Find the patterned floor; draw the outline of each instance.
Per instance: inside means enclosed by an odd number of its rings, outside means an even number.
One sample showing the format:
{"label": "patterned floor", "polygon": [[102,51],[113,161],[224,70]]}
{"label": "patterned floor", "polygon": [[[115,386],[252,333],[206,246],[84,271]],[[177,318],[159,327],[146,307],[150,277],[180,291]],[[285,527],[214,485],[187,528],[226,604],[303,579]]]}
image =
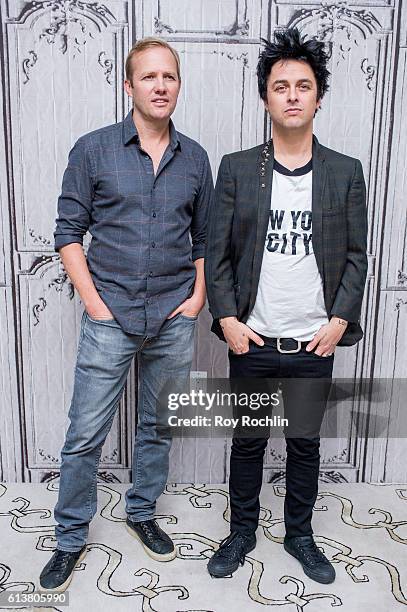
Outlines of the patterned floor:
{"label": "patterned floor", "polygon": [[[217,485],[169,485],[158,503],[159,524],[172,535],[177,547],[177,558],[169,563],[154,562],[145,555],[140,546],[123,528],[125,485],[99,484],[99,507],[90,529],[87,555],[75,574],[69,589],[70,605],[45,609],[75,612],[91,612],[102,609],[112,612],[221,612],[260,611],[268,608],[288,611],[325,612],[334,608],[347,612],[377,612],[407,610],[407,485],[321,484],[313,521],[316,541],[336,567],[337,579],[333,584],[324,586],[310,580],[303,573],[300,564],[285,552],[282,545],[284,486],[264,484],[261,498],[262,508],[257,547],[232,579],[211,579],[205,565],[221,539],[227,535],[229,510],[226,487]],[[38,575],[55,545],[52,510],[56,501],[58,480],[44,484],[0,484],[0,592],[7,590],[33,591],[36,587]],[[1,611],[11,609],[0,605]]]}

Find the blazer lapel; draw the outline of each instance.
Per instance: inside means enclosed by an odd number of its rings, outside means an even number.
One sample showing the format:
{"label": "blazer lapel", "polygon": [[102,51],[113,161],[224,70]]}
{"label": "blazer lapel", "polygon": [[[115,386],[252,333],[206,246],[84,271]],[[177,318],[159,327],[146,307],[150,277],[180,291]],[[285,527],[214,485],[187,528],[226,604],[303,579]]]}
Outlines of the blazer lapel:
{"label": "blazer lapel", "polygon": [[[274,155],[274,150],[272,141],[268,151],[268,156],[266,159],[263,153],[263,148],[258,157],[256,171],[258,178],[256,182],[258,191],[257,222],[256,240],[255,245],[253,262],[249,308],[250,313],[255,302],[260,274],[264,248],[268,226],[271,202]],[[264,176],[262,176],[262,162],[265,161],[264,168]]]}
{"label": "blazer lapel", "polygon": [[312,152],[312,241],[313,249],[317,264],[321,277],[324,282],[324,269],[322,223],[322,217],[323,199],[327,173],[324,154],[315,135],[313,135]]}

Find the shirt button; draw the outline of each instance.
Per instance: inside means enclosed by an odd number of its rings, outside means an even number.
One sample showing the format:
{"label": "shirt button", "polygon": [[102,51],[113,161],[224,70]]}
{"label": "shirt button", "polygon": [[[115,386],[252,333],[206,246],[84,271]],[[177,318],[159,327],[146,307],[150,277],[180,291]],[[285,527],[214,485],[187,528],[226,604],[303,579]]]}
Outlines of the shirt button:
{"label": "shirt button", "polygon": [[155,248],[156,245],[155,242],[152,242],[151,244],[152,248]]}
{"label": "shirt button", "polygon": [[156,218],[156,212],[155,211],[152,213],[152,217],[155,218]]}
{"label": "shirt button", "polygon": [[152,300],[148,299],[146,301],[147,304],[150,304],[150,301]]}

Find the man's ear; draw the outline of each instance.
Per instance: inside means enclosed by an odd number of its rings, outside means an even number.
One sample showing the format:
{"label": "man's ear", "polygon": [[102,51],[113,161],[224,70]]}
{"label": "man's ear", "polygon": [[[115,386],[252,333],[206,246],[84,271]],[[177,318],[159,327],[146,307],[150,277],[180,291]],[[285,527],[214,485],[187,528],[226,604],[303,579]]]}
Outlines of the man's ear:
{"label": "man's ear", "polygon": [[126,92],[129,97],[132,97],[132,85],[130,81],[126,79],[124,82],[124,88]]}

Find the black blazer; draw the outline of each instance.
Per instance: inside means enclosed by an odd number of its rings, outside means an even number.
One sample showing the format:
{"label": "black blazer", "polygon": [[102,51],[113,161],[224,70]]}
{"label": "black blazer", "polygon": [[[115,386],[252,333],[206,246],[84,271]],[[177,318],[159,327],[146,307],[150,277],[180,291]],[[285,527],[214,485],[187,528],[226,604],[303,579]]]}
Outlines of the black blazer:
{"label": "black blazer", "polygon": [[[255,303],[270,211],[274,157],[274,149],[271,143],[268,160],[265,166],[265,175],[261,176],[264,144],[247,150],[225,155],[220,164],[213,203],[209,212],[205,267],[205,274],[209,308],[214,320],[211,329],[224,341],[223,334],[218,319],[229,316],[236,316],[241,322],[246,322]],[[357,159],[350,157],[321,145],[313,134],[312,155],[313,162],[312,185],[312,243],[317,264],[323,283],[325,305],[328,316],[336,315],[347,320],[349,324],[338,345],[353,345],[364,336],[359,321],[367,271],[367,232],[366,189],[361,162]]]}

